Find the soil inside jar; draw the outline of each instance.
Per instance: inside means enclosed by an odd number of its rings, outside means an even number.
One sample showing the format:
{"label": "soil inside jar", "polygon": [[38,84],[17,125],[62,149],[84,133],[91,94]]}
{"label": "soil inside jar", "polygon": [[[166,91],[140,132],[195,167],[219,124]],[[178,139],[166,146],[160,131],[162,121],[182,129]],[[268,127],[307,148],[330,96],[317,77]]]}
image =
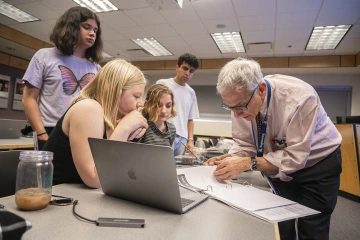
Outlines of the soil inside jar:
{"label": "soil inside jar", "polygon": [[51,194],[47,193],[51,191],[44,191],[38,188],[26,188],[28,189],[23,189],[16,192],[15,195],[15,201],[18,207],[22,210],[30,211],[39,210],[45,208],[49,203],[51,199]]}

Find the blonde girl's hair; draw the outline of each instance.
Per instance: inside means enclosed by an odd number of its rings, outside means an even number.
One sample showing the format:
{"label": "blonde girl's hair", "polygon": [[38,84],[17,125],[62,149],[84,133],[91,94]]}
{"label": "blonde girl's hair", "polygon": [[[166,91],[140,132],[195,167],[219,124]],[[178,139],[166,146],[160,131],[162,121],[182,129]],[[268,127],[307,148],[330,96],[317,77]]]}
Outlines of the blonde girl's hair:
{"label": "blonde girl's hair", "polygon": [[167,95],[171,96],[172,103],[171,116],[169,117],[174,117],[176,116],[176,112],[174,109],[175,104],[174,97],[173,93],[170,88],[162,84],[155,84],[151,86],[147,92],[146,99],[142,112],[143,116],[148,120],[154,122],[158,120],[158,111],[159,103],[161,98]]}
{"label": "blonde girl's hair", "polygon": [[86,87],[83,88],[79,95],[75,97],[71,100],[71,104],[73,104],[79,100],[84,99],[92,99],[97,101],[102,106],[104,113],[104,121],[106,125],[112,129],[114,129],[116,125],[116,120],[120,104],[120,98],[123,91],[140,84],[146,84],[146,80],[143,73],[135,66],[128,62],[122,59],[114,59],[101,68],[99,72],[95,76]]}

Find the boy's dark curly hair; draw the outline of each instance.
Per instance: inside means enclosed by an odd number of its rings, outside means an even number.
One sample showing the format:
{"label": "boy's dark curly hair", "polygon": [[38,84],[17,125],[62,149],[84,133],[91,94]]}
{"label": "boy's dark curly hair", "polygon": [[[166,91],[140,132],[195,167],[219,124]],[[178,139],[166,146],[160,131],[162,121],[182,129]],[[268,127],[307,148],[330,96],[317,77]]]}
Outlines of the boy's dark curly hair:
{"label": "boy's dark curly hair", "polygon": [[102,51],[103,45],[101,35],[100,21],[96,14],[90,10],[84,7],[73,7],[67,10],[57,21],[54,27],[50,36],[50,41],[52,41],[59,50],[65,55],[72,55],[75,47],[78,42],[80,27],[80,23],[88,20],[89,19],[94,19],[98,25],[98,29],[96,33],[96,39],[92,47],[91,47],[86,50],[85,57],[91,60],[96,63],[99,63],[102,58]]}
{"label": "boy's dark curly hair", "polygon": [[191,54],[187,53],[186,53],[182,55],[178,58],[178,63],[177,63],[180,68],[181,64],[185,62],[186,63],[190,65],[190,67],[192,67],[196,69],[199,67],[199,63],[197,57]]}

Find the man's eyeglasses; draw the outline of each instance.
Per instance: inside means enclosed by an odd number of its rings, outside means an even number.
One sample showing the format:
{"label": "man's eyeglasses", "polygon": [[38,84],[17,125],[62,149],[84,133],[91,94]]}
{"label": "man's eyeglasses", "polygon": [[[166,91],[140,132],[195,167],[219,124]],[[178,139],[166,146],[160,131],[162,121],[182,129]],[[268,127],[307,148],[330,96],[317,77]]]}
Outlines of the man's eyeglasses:
{"label": "man's eyeglasses", "polygon": [[74,200],[73,198],[70,198],[56,195],[52,195],[52,197],[55,197],[60,199],[55,199],[51,200],[49,204],[52,205],[62,206],[71,205],[73,204]]}
{"label": "man's eyeglasses", "polygon": [[254,95],[257,88],[258,87],[256,87],[253,92],[250,98],[246,104],[245,106],[235,106],[231,107],[224,104],[224,102],[222,102],[222,107],[227,110],[237,110],[241,111],[249,109],[248,108],[248,106]]}

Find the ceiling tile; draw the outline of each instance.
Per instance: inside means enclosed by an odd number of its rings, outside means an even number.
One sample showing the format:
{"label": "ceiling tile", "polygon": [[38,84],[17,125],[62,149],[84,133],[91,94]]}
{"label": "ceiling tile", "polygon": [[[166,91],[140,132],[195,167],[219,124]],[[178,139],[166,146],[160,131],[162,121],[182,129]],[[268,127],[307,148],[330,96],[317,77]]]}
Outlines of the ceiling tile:
{"label": "ceiling tile", "polygon": [[318,56],[329,55],[333,55],[334,50],[313,50],[309,51],[305,50],[304,49],[303,56]]}
{"label": "ceiling tile", "polygon": [[39,0],[38,3],[39,1],[42,5],[46,6],[61,15],[66,11],[72,7],[79,6],[78,4],[71,0],[60,0],[62,1],[56,0]]}
{"label": "ceiling tile", "polygon": [[110,0],[114,5],[120,9],[124,10],[127,9],[131,9],[147,7],[150,5],[145,1],[147,0],[130,0],[126,1],[122,0]]}
{"label": "ceiling tile", "polygon": [[354,51],[344,50],[335,49],[335,52],[334,50],[333,55],[354,55]]}
{"label": "ceiling tile", "polygon": [[190,48],[188,44],[180,37],[160,37],[156,39],[164,46],[169,49],[173,49],[172,50],[176,49],[176,47],[185,48]]}
{"label": "ceiling tile", "polygon": [[355,55],[360,49],[360,38],[356,38],[358,39],[343,39],[337,47],[336,49],[341,50],[345,50],[349,51],[353,50]]}
{"label": "ceiling tile", "polygon": [[114,12],[99,13],[97,14],[100,19],[100,22],[103,23],[103,22],[114,29],[125,28],[129,27],[133,27],[137,26],[137,24],[121,11],[112,11]]}
{"label": "ceiling tile", "polygon": [[275,53],[274,51],[274,56],[277,57],[281,57],[296,56],[302,56],[303,52],[304,51],[288,51],[284,52],[280,51],[276,51]]}
{"label": "ceiling tile", "polygon": [[130,40],[124,40],[120,41],[111,41],[110,43],[114,46],[120,49],[121,50],[134,49],[138,49],[142,48],[140,47],[136,44]]}
{"label": "ceiling tile", "polygon": [[247,17],[240,17],[238,18],[241,31],[247,32],[252,31],[272,30],[276,29],[275,28],[275,13],[270,15],[251,16]]}
{"label": "ceiling tile", "polygon": [[184,2],[183,7],[184,8],[176,10],[168,11],[159,11],[160,14],[165,18],[167,22],[172,23],[176,22],[193,21],[198,21],[199,19],[191,4],[187,2]]}
{"label": "ceiling tile", "polygon": [[171,23],[171,25],[174,29],[177,32],[181,35],[183,36],[194,35],[199,35],[208,33],[207,31],[201,22],[200,21],[198,22],[183,22]]}
{"label": "ceiling tile", "polygon": [[282,41],[289,40],[293,41],[294,40],[301,41],[305,41],[307,44],[308,39],[309,39],[312,32],[313,28],[293,28],[289,29],[284,29],[276,30],[276,36],[275,40],[277,41],[278,40]]}
{"label": "ceiling tile", "polygon": [[220,53],[214,52],[200,51],[196,51],[196,54],[195,55],[200,59],[217,59],[222,58],[222,54]]}
{"label": "ceiling tile", "polygon": [[24,3],[38,1],[36,0],[6,0],[5,2],[12,5]]}
{"label": "ceiling tile", "polygon": [[[305,47],[307,42],[294,40],[278,40],[275,42],[275,46],[274,51],[279,51],[284,52],[289,51],[287,52],[302,51],[306,48]],[[289,47],[290,46],[292,47]]]}
{"label": "ceiling tile", "polygon": [[324,1],[322,6],[322,10],[333,10],[340,9],[345,7],[346,8],[360,7],[360,1],[358,0],[340,0],[342,1],[336,0],[328,0]]}
{"label": "ceiling tile", "polygon": [[165,37],[178,36],[178,33],[168,24],[162,24],[158,25],[154,25],[144,26],[141,28],[149,34],[149,36],[156,37]]}
{"label": "ceiling tile", "polygon": [[236,17],[231,0],[208,0],[204,1],[196,1],[192,2],[192,5],[194,9],[201,19],[210,19],[229,18]]}
{"label": "ceiling tile", "polygon": [[139,25],[141,26],[146,25],[159,24],[166,23],[165,19],[156,11],[153,9],[149,7],[147,8],[143,8],[128,10],[124,10],[124,13],[128,16],[135,22]]}
{"label": "ceiling tile", "polygon": [[51,42],[49,38],[49,35],[34,35],[36,36],[32,36],[40,40],[48,43],[53,45],[55,44]]}
{"label": "ceiling tile", "polygon": [[276,5],[277,9],[277,13],[278,13],[301,12],[319,10],[322,5],[323,1],[324,0],[300,0],[302,1],[296,0],[277,0],[277,4]]}
{"label": "ceiling tile", "polygon": [[244,44],[250,43],[261,42],[270,42],[274,43],[275,38],[275,34],[274,30],[265,30],[267,31],[263,31],[245,32],[241,32],[242,37]]}
{"label": "ceiling tile", "polygon": [[222,54],[223,58],[231,58],[235,59],[239,57],[243,57],[244,58],[248,57],[247,53],[231,53],[227,54]]}
{"label": "ceiling tile", "polygon": [[191,54],[196,55],[195,51],[193,51],[193,50],[189,48],[184,48],[182,51],[180,48],[174,51],[170,51],[176,59],[182,55],[186,53],[187,53]]}
{"label": "ceiling tile", "polygon": [[52,30],[53,26],[48,25],[48,24],[43,21],[37,21],[33,22],[24,23],[13,25],[10,27],[13,28],[17,30],[27,34],[31,36],[38,35],[49,35]]}
{"label": "ceiling tile", "polygon": [[196,53],[197,56],[201,54],[202,54],[203,57],[205,54],[212,55],[216,55],[221,58],[221,53],[212,39],[210,35],[195,35],[193,36],[183,36],[184,40],[188,43]]}
{"label": "ceiling tile", "polygon": [[29,3],[26,3],[14,5],[18,8],[33,16],[42,20],[56,19],[61,16],[60,15],[59,13],[54,11],[48,7],[37,2],[33,2]]}
{"label": "ceiling tile", "polygon": [[126,39],[126,38],[117,32],[113,29],[109,27],[105,27],[104,25],[101,25],[102,30],[101,35],[102,33],[102,39],[105,41],[111,41],[122,40]]}
{"label": "ceiling tile", "polygon": [[[212,33],[221,32],[239,32],[240,30],[239,24],[238,23],[237,18],[225,18],[221,19],[216,19],[208,20],[204,21],[204,25],[208,31],[208,32]],[[218,28],[217,26],[218,24],[222,24],[226,26],[223,28]]]}
{"label": "ceiling tile", "polygon": [[0,14],[0,23],[5,25],[9,25],[10,27],[10,25],[19,24],[19,22],[12,19],[4,15]]}
{"label": "ceiling tile", "polygon": [[308,11],[306,12],[282,13],[277,15],[276,24],[277,29],[299,28],[310,27],[312,28],[316,19],[318,12],[319,11]]}
{"label": "ceiling tile", "polygon": [[353,25],[346,35],[345,34],[345,38],[343,39],[347,39],[360,38],[360,25]]}
{"label": "ceiling tile", "polygon": [[[53,30],[53,29],[56,24],[56,21],[58,20],[53,19],[51,20],[46,20],[41,22],[43,22],[50,26],[51,30]],[[50,35],[50,32],[49,33]]]}
{"label": "ceiling tile", "polygon": [[122,50],[120,49],[115,46],[110,42],[105,41],[104,43],[104,47],[103,51],[107,53],[116,58],[120,58],[129,59],[130,57],[131,56],[127,54]]}
{"label": "ceiling tile", "polygon": [[360,7],[344,8],[343,6],[342,8],[326,10],[321,10],[315,23],[315,26],[322,26],[335,25],[352,24],[356,23],[360,16]]}
{"label": "ceiling tile", "polygon": [[247,53],[248,57],[274,57],[274,52],[264,52],[262,53]]}
{"label": "ceiling tile", "polygon": [[236,13],[237,17],[252,16],[259,16],[264,15],[275,14],[276,8],[276,1],[274,0],[239,0],[237,1],[233,1],[234,6]]}
{"label": "ceiling tile", "polygon": [[115,30],[126,38],[128,39],[143,38],[148,38],[153,37],[146,32],[140,27],[131,27],[129,28],[121,28],[115,29]]}

